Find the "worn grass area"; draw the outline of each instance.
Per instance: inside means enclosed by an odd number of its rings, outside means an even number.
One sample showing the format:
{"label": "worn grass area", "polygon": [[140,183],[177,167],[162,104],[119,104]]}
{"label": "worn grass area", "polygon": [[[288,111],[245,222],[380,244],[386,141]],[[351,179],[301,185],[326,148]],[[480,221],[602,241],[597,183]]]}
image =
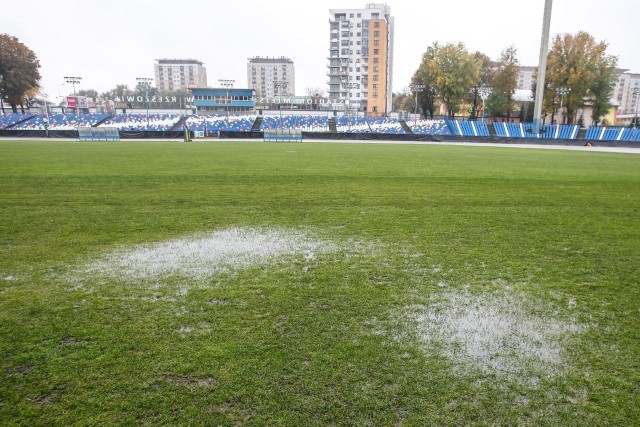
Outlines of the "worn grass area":
{"label": "worn grass area", "polygon": [[120,424],[183,425],[636,425],[640,416],[640,287],[640,157],[636,155],[475,147],[384,145],[136,142],[104,143],[1,141],[0,146],[0,421],[10,425]]}

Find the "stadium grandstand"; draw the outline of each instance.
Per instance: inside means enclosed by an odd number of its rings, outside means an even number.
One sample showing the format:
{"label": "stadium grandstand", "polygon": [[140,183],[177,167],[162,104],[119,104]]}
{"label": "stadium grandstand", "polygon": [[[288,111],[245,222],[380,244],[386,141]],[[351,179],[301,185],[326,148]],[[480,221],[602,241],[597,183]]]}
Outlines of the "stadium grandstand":
{"label": "stadium grandstand", "polygon": [[182,132],[185,127],[192,133],[197,132],[204,136],[220,136],[220,132],[239,134],[257,131],[289,130],[319,134],[361,134],[398,135],[394,140],[404,135],[488,138],[489,137],[507,140],[522,139],[534,139],[576,141],[640,142],[640,128],[610,126],[593,126],[581,131],[578,125],[566,124],[543,125],[541,134],[532,133],[532,123],[516,123],[496,122],[489,124],[481,121],[451,120],[445,118],[406,120],[389,117],[372,117],[349,115],[324,114],[274,114],[262,115],[250,114],[216,115],[200,114],[188,115],[176,113],[133,113],[112,115],[104,114],[54,114],[44,115],[12,113],[0,115],[0,129],[7,136],[12,131],[74,131],[80,127],[103,127],[116,128],[121,132],[148,132],[148,137],[169,131]]}

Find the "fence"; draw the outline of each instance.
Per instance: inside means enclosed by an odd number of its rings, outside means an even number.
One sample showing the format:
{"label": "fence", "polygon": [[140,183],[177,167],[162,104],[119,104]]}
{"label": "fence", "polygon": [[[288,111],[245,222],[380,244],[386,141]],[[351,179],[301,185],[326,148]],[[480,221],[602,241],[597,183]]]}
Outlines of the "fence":
{"label": "fence", "polygon": [[78,127],[78,136],[79,140],[95,140],[116,141],[120,140],[120,137],[118,129],[114,127]]}

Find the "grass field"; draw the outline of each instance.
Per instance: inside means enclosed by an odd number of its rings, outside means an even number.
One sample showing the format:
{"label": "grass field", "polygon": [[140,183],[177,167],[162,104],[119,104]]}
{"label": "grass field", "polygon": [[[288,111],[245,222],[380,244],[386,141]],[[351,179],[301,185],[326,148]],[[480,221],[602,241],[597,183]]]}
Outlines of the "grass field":
{"label": "grass field", "polygon": [[640,155],[481,147],[392,145],[138,142],[106,143],[0,141],[0,424],[5,425],[536,425],[637,425],[640,419]]}

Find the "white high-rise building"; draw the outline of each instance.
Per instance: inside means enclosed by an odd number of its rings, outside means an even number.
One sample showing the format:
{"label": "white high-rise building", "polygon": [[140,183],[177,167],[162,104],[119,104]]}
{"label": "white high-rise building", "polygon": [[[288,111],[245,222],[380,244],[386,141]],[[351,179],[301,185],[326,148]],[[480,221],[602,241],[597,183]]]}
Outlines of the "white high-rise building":
{"label": "white high-rise building", "polygon": [[363,9],[330,9],[330,41],[328,70],[329,80],[329,97],[331,102],[338,105],[344,104],[346,109],[353,111],[362,111],[375,115],[384,115],[392,110],[393,49],[394,41],[394,19],[390,14],[390,7],[383,4],[370,3]]}
{"label": "white high-rise building", "polygon": [[196,88],[207,88],[207,80],[206,69],[201,61],[190,59],[158,59],[154,67],[156,87],[159,91],[173,91],[181,89]]}
{"label": "white high-rise building", "polygon": [[293,96],[295,93],[295,68],[292,60],[284,57],[274,58],[255,57],[249,59],[247,66],[247,73],[248,87],[255,90],[257,99],[267,98],[271,99],[277,96]]}
{"label": "white high-rise building", "polygon": [[640,74],[636,73],[629,73],[627,69],[619,70],[620,73],[614,89],[613,99],[619,107],[619,114],[624,115],[634,115],[640,105]]}

